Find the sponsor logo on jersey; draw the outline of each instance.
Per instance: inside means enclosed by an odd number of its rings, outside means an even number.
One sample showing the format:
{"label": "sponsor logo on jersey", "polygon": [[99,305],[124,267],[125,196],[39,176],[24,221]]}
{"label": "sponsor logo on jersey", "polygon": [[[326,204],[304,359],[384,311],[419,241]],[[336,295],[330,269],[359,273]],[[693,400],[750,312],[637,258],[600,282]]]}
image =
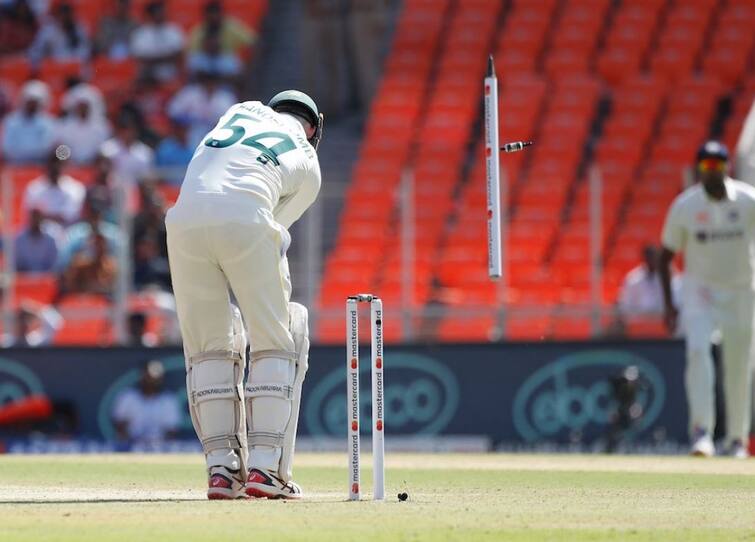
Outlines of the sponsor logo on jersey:
{"label": "sponsor logo on jersey", "polygon": [[707,212],[703,211],[699,212],[695,215],[695,222],[699,224],[707,224],[709,221],[709,216]]}
{"label": "sponsor logo on jersey", "polygon": [[696,238],[699,243],[705,243],[709,241],[713,242],[722,241],[736,241],[744,238],[745,232],[740,229],[730,229],[726,230],[712,230],[708,231],[704,230],[698,230],[695,235]]}

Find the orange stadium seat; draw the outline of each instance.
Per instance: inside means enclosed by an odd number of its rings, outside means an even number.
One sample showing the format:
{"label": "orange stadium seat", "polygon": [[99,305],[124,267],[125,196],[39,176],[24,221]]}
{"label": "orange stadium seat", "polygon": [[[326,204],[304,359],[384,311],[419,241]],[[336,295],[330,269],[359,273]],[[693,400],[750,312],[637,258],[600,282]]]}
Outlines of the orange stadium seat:
{"label": "orange stadium seat", "polygon": [[57,276],[47,273],[18,273],[15,278],[15,291],[16,299],[20,302],[27,299],[45,304],[51,304],[57,292]]}
{"label": "orange stadium seat", "polygon": [[31,78],[32,73],[30,65],[26,56],[4,56],[2,62],[0,62],[0,78],[13,82],[19,85]]}
{"label": "orange stadium seat", "polygon": [[78,294],[65,296],[57,306],[64,319],[63,327],[57,333],[54,340],[54,344],[59,346],[68,345],[110,345],[113,341],[109,302],[101,296],[85,294]]}
{"label": "orange stadium seat", "polygon": [[547,338],[551,325],[549,316],[532,316],[515,314],[506,317],[505,321],[506,331],[506,335],[509,340],[532,341],[541,341]]}
{"label": "orange stadium seat", "polygon": [[483,316],[457,317],[446,317],[440,323],[437,330],[438,339],[444,342],[459,342],[488,341],[495,337],[496,332],[495,327],[495,318],[494,313],[490,312]]}

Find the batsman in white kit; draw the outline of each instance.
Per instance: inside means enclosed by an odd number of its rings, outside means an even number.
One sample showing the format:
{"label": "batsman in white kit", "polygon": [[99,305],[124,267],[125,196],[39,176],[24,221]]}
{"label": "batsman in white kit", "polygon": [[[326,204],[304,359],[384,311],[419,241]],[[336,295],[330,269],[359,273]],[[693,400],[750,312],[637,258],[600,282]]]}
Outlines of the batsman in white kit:
{"label": "batsman in white kit", "polygon": [[[286,252],[290,242],[288,228],[315,202],[322,178],[316,151],[322,134],[323,118],[313,100],[302,92],[291,90],[278,93],[267,105],[253,100],[233,105],[198,146],[189,165],[177,202],[166,217],[170,266],[186,362],[188,396],[192,422],[206,454],[210,500],[255,497],[301,499],[302,490],[292,479],[292,466],[302,384],[308,366],[308,315],[306,307],[290,301],[291,287]],[[244,383],[248,347],[248,378]],[[238,309],[231,303],[231,292],[238,303]]]}
{"label": "batsman in white kit", "polygon": [[678,313],[672,302],[669,268],[675,253],[683,252],[685,261],[681,306],[682,328],[685,332],[687,363],[685,377],[690,419],[691,453],[698,456],[714,456],[715,449],[712,437],[715,419],[714,370],[711,354],[711,335],[717,331],[721,334],[727,433],[725,441],[725,452],[737,458],[746,458],[751,412],[751,391],[753,367],[753,329],[755,305],[755,189],[748,184],[728,178],[729,161],[726,147],[715,141],[709,141],[698,150],[696,167],[699,183],[687,189],[675,199],[668,213],[662,235],[661,274],[665,299],[667,324],[671,330],[675,328]]}

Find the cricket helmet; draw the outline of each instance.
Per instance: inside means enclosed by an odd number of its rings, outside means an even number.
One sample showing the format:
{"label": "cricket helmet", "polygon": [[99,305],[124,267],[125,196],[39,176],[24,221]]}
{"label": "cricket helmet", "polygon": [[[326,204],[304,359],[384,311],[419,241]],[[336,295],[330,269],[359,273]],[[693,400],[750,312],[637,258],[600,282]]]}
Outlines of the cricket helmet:
{"label": "cricket helmet", "polygon": [[313,99],[306,94],[300,91],[294,89],[282,91],[271,98],[267,105],[277,112],[294,114],[305,118],[315,129],[315,134],[308,140],[316,150],[322,137],[324,119]]}

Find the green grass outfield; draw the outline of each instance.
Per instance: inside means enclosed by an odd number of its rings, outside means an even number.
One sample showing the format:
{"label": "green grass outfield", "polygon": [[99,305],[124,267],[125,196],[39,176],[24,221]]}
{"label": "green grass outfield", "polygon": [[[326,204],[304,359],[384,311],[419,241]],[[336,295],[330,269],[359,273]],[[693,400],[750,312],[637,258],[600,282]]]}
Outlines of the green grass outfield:
{"label": "green grass outfield", "polygon": [[[299,454],[295,474],[308,496],[303,502],[263,501],[208,502],[204,497],[205,478],[201,456],[184,455],[0,456],[0,541],[109,541],[280,540],[334,541],[507,540],[568,540],[755,541],[755,460],[573,455],[510,455],[388,454],[387,502],[346,502],[346,454]],[[409,502],[398,502],[395,495],[402,490],[410,494]],[[371,472],[363,469],[363,485],[370,490]]]}

